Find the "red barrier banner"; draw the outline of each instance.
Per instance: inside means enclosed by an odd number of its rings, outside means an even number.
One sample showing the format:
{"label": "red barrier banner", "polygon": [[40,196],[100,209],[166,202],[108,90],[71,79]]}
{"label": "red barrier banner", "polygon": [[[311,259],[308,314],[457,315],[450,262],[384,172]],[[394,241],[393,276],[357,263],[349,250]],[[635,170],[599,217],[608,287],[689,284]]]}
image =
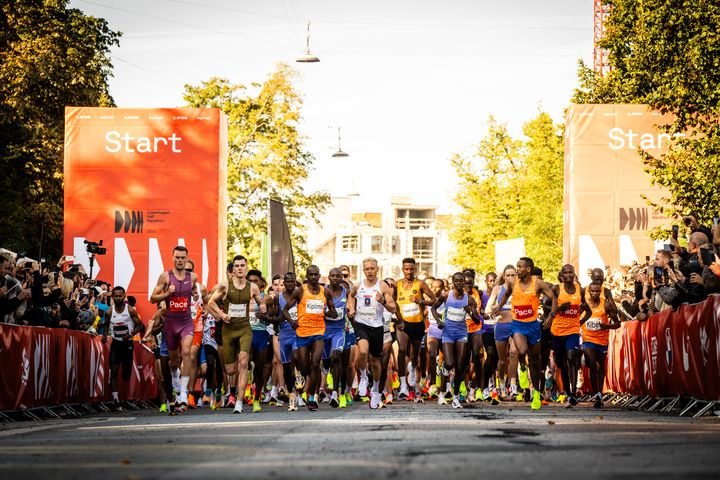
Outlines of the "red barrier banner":
{"label": "red barrier banner", "polygon": [[[0,411],[72,403],[107,401],[112,397],[109,387],[109,351],[110,341],[103,343],[101,337],[94,337],[89,334],[61,329],[51,329],[0,324]],[[148,400],[157,396],[157,382],[155,374],[155,362],[153,353],[142,344],[135,341],[133,371],[127,385],[120,381],[120,395],[122,399],[137,400]]]}
{"label": "red barrier banner", "polygon": [[611,332],[606,369],[607,373],[605,388],[611,391],[664,397],[680,395],[703,400],[720,400],[720,296],[711,296],[704,302],[693,305],[683,305],[677,311],[667,310],[653,315],[645,322],[626,322],[618,329]]}

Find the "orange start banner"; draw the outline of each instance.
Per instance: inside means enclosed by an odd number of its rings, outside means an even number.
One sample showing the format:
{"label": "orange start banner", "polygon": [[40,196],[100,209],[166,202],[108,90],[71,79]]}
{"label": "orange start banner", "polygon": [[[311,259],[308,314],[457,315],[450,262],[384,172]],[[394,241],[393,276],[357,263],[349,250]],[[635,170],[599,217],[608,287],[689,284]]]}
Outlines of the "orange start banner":
{"label": "orange start banner", "polygon": [[655,201],[668,194],[658,187],[651,185],[651,178],[638,152],[643,151],[656,157],[664,153],[673,142],[685,134],[664,132],[662,126],[672,123],[672,117],[649,110],[646,105],[609,105],[583,104],[570,106],[567,111],[565,144],[564,201],[564,263],[576,264],[582,285],[589,283],[588,269],[628,265],[649,255],[653,258],[656,246],[648,234],[656,227],[668,225],[669,219],[653,210],[642,196]]}
{"label": "orange start banner", "polygon": [[86,241],[102,242],[107,254],[95,256],[92,277],[126,288],[128,295],[136,296],[138,311],[146,322],[156,310],[148,301],[161,273],[172,268],[172,250],[177,245],[184,245],[188,250],[200,282],[212,286],[225,274],[226,233],[227,123],[220,109],[135,109],[67,107],[65,117],[64,176],[64,252],[75,256],[75,262],[89,272],[90,262]]}

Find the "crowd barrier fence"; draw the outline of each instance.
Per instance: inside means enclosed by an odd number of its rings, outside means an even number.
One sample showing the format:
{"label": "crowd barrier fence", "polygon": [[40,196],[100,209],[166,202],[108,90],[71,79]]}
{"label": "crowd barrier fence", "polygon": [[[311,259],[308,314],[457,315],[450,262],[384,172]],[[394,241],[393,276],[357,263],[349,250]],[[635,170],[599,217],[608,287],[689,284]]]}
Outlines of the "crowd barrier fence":
{"label": "crowd barrier fence", "polygon": [[[101,337],[70,330],[0,324],[0,410],[28,409],[58,405],[105,402],[112,398],[108,379],[110,338],[104,344]],[[158,389],[153,352],[138,341],[134,343],[134,359],[130,382],[119,382],[119,394],[122,399],[144,401],[157,397]]]}

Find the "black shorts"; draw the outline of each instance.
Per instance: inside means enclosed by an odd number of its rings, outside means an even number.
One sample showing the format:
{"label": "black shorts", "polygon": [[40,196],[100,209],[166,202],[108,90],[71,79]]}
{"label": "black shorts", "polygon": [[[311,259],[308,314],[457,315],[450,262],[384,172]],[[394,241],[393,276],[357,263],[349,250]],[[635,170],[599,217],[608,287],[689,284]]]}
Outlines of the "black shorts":
{"label": "black shorts", "polygon": [[421,342],[425,334],[425,322],[414,322],[412,323],[408,322],[404,322],[404,328],[403,332],[408,335],[411,341]]}
{"label": "black shorts", "polygon": [[111,367],[120,364],[122,371],[122,379],[126,382],[130,380],[133,362],[133,341],[126,342],[113,340],[110,347],[109,363]]}
{"label": "black shorts", "polygon": [[378,358],[382,356],[384,340],[384,330],[383,326],[375,327],[371,327],[360,323],[356,323],[355,330],[356,339],[358,344],[360,340],[366,340],[369,344],[369,352],[371,356]]}

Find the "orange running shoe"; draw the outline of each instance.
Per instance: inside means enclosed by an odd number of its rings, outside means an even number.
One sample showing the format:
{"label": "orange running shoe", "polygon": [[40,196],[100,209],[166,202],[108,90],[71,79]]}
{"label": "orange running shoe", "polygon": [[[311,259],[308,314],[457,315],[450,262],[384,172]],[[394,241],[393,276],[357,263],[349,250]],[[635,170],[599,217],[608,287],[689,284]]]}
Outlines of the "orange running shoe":
{"label": "orange running shoe", "polygon": [[194,396],[192,393],[188,393],[188,407],[194,409],[196,408],[196,401]]}

